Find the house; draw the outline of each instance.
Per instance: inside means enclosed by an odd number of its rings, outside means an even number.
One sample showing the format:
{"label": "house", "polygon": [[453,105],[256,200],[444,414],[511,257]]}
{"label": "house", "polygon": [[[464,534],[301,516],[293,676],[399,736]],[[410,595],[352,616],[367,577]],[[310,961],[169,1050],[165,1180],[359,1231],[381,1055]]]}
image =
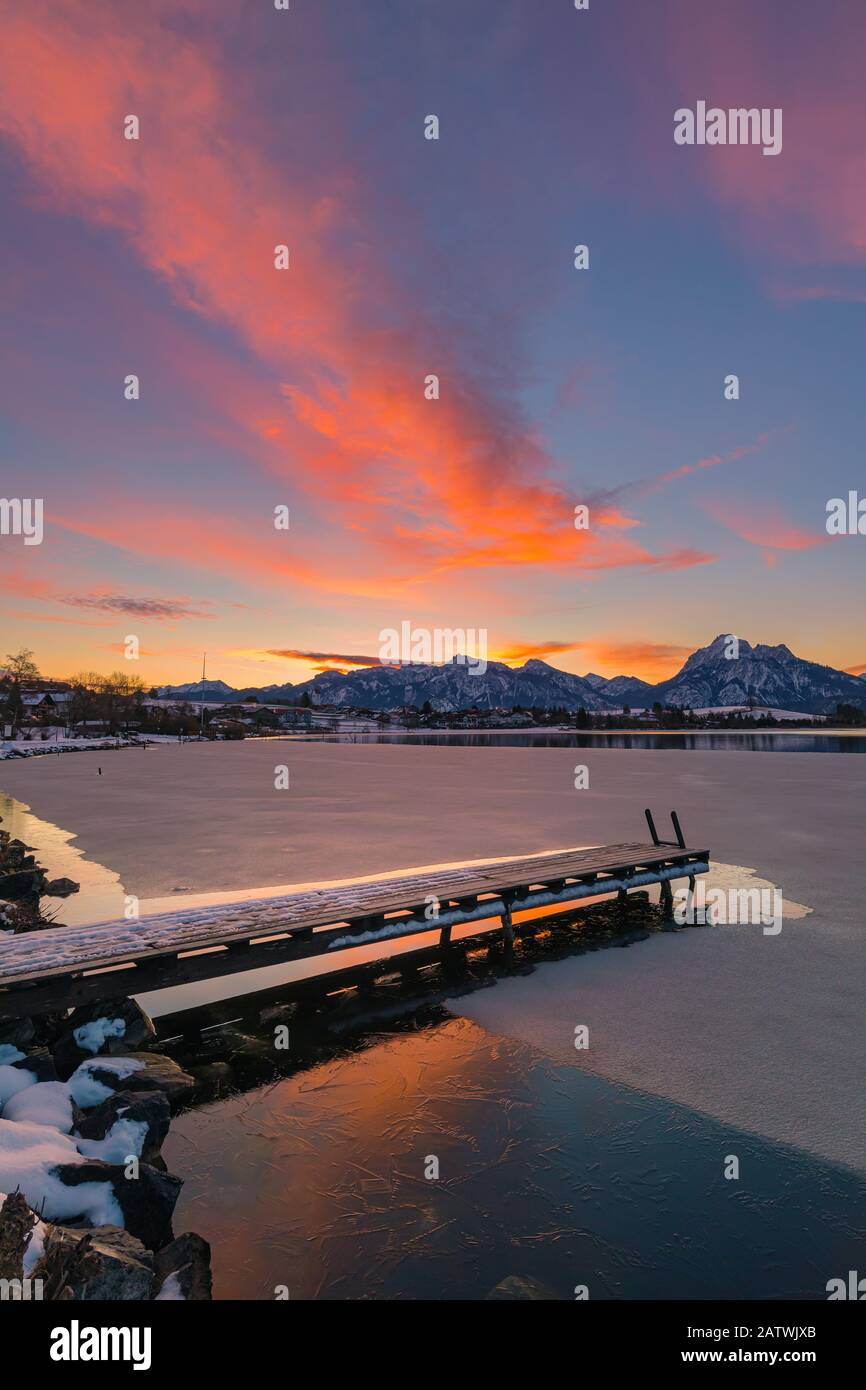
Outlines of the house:
{"label": "house", "polygon": [[215,739],[236,740],[245,738],[245,730],[244,723],[238,720],[213,718],[208,725],[206,730],[208,738]]}
{"label": "house", "polygon": [[355,715],[349,712],[340,712],[335,709],[311,709],[310,713],[309,729],[314,730],[346,734],[377,733],[381,727],[378,719]]}
{"label": "house", "polygon": [[22,691],[20,697],[22,706],[25,712],[46,712],[56,708],[54,699],[51,693],[46,691]]}

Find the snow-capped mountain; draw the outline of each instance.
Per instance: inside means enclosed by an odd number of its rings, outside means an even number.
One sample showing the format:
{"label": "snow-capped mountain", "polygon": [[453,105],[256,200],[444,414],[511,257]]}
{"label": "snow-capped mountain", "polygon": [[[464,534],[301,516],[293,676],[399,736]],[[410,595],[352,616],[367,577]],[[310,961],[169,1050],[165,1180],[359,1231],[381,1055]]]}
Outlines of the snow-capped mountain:
{"label": "snow-capped mountain", "polygon": [[345,675],[323,674],[297,688],[298,696],[306,691],[315,703],[360,707],[378,711],[397,709],[410,704],[421,708],[427,701],[436,711],[453,712],[474,707],[484,710],[499,708],[510,709],[514,706],[599,710],[611,709],[609,701],[600,695],[581,677],[561,671],[535,658],[517,669],[498,662],[488,662],[485,669],[479,669],[459,656],[450,662],[442,666],[416,664],[391,667],[362,668]]}
{"label": "snow-capped mountain", "polygon": [[299,702],[306,693],[313,704],[384,712],[427,703],[437,712],[514,707],[620,712],[623,705],[642,709],[656,703],[694,708],[743,706],[749,703],[805,713],[832,713],[840,702],[866,708],[866,679],[796,657],[787,646],[751,645],[741,638],[734,656],[730,637],[722,634],[707,646],[694,652],[676,676],[655,686],[630,675],[606,679],[595,674],[583,677],[564,672],[536,658],[517,668],[493,661],[480,671],[460,656],[445,665],[371,666],[341,674],[327,671],[300,685],[283,684],[237,690],[217,680],[161,688],[160,695],[182,699],[204,699],[231,702],[254,696],[261,702]]}
{"label": "snow-capped mountain", "polygon": [[663,703],[699,708],[703,707],[742,705],[754,700],[756,704],[818,714],[832,712],[839,702],[864,706],[864,687],[862,678],[796,657],[787,646],[752,645],[740,638],[737,656],[729,658],[725,653],[730,649],[728,636],[720,635],[708,646],[693,653],[677,676],[655,687],[655,698]]}
{"label": "snow-capped mountain", "polygon": [[605,681],[597,688],[608,700],[612,700],[620,708],[624,703],[635,708],[643,708],[651,705],[655,698],[655,686],[632,676],[619,676]]}
{"label": "snow-capped mountain", "polygon": [[160,697],[209,701],[230,701],[239,697],[239,692],[233,687],[220,680],[198,680],[200,681],[180,685],[159,687],[156,694]]}

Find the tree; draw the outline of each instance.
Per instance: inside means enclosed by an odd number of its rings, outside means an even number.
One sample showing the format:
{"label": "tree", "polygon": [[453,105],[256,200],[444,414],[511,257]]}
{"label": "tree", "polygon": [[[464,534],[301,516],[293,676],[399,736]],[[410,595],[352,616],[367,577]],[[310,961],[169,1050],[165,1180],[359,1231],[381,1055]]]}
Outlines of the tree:
{"label": "tree", "polygon": [[7,676],[10,686],[8,703],[10,711],[12,727],[12,737],[15,738],[23,709],[21,694],[22,683],[39,678],[39,669],[33,659],[33,651],[22,647],[16,654],[6,654]]}
{"label": "tree", "polygon": [[70,677],[69,682],[72,689],[72,699],[70,703],[70,723],[77,724],[91,721],[106,722],[111,732],[117,731],[122,723],[127,726],[130,718],[140,713],[141,702],[145,689],[144,682],[138,677],[119,671],[106,676],[95,672],[83,672]]}

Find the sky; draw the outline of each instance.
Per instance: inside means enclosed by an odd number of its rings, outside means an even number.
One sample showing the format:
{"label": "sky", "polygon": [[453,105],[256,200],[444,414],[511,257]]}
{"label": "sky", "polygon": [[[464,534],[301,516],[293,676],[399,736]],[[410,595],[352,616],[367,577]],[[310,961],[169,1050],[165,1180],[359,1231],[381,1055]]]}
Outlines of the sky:
{"label": "sky", "polygon": [[[294,680],[375,657],[387,628],[484,630],[490,659],[542,658],[565,670],[664,680],[720,632],[775,645],[844,670],[866,670],[862,607],[866,537],[827,535],[827,501],[866,489],[863,406],[866,288],[866,21],[861,0],[594,1],[582,12],[569,0],[295,0],[287,12],[260,0],[5,0],[0,72],[0,263],[2,267],[0,496],[44,500],[43,543],[0,534],[0,654],[29,646],[46,675],[121,669],[151,682],[196,680],[206,650],[208,675],[241,686]],[[783,150],[768,158],[757,145],[676,145],[674,111],[707,106],[782,109]],[[575,246],[589,247],[589,268],[575,268]],[[739,399],[725,399],[725,379],[739,377]],[[127,116],[138,117],[138,140],[124,137]],[[288,269],[275,267],[275,247],[288,247]],[[128,376],[138,376],[139,399],[124,396]],[[575,528],[576,506],[588,507],[588,527]]]}

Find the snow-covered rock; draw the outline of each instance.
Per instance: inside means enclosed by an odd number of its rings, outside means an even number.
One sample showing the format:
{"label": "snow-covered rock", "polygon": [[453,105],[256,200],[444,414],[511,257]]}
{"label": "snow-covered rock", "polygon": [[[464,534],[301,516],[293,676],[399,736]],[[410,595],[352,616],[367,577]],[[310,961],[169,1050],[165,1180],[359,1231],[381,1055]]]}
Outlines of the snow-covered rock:
{"label": "snow-covered rock", "polygon": [[5,1120],[26,1121],[55,1128],[62,1133],[69,1133],[73,1124],[72,1100],[67,1084],[57,1081],[39,1083],[21,1090],[9,1099],[3,1108],[2,1115]]}
{"label": "snow-covered rock", "polygon": [[76,1160],[56,1165],[54,1175],[63,1186],[65,1206],[75,1208],[78,1193],[83,1194],[83,1201],[87,1203],[89,1193],[105,1189],[111,1195],[113,1215],[96,1219],[82,1209],[76,1215],[86,1215],[91,1225],[108,1224],[123,1227],[151,1250],[159,1250],[172,1240],[171,1218],[182,1186],[182,1179],[143,1163],[138,1165],[136,1178],[132,1179],[127,1176],[126,1166],[85,1157],[76,1152]]}
{"label": "snow-covered rock", "polygon": [[98,1057],[82,1063],[69,1079],[70,1090],[77,1105],[85,1110],[105,1100],[116,1091],[158,1091],[163,1093],[171,1105],[185,1097],[195,1088],[195,1079],[184,1071],[171,1059],[155,1053],[138,1052],[116,1057]]}
{"label": "snow-covered rock", "polygon": [[0,1118],[0,1190],[8,1192],[20,1189],[30,1207],[52,1221],[85,1219],[93,1225],[124,1225],[123,1214],[108,1177],[118,1170],[110,1169],[104,1174],[90,1172],[73,1187],[66,1184],[62,1175],[85,1163],[71,1138],[50,1127],[23,1120],[15,1121]]}
{"label": "snow-covered rock", "polygon": [[12,1063],[0,1064],[0,1111],[2,1111],[13,1096],[28,1087],[36,1085],[38,1079],[35,1072],[24,1069]]}
{"label": "snow-covered rock", "polygon": [[155,1255],[154,1266],[158,1289],[156,1297],[163,1300],[203,1301],[212,1298],[211,1251],[209,1244],[201,1237],[193,1233],[186,1233],[175,1240]]}
{"label": "snow-covered rock", "polygon": [[138,1059],[125,1057],[95,1059],[81,1063],[68,1080],[69,1089],[75,1104],[83,1110],[91,1108],[106,1100],[117,1090],[122,1089],[123,1083],[128,1082],[135,1072],[143,1068],[144,1063]]}
{"label": "snow-covered rock", "polygon": [[101,1001],[74,1009],[56,1040],[52,1050],[59,1074],[65,1077],[71,1075],[82,1061],[97,1055],[116,1056],[145,1048],[155,1039],[156,1033],[153,1022],[132,998],[120,997]]}
{"label": "snow-covered rock", "polygon": [[97,1106],[81,1115],[76,1126],[75,1135],[80,1152],[88,1156],[101,1158],[107,1161],[122,1162],[126,1155],[133,1154],[149,1162],[158,1155],[168,1132],[170,1121],[170,1106],[165,1096],[159,1091],[121,1092],[114,1094]]}

